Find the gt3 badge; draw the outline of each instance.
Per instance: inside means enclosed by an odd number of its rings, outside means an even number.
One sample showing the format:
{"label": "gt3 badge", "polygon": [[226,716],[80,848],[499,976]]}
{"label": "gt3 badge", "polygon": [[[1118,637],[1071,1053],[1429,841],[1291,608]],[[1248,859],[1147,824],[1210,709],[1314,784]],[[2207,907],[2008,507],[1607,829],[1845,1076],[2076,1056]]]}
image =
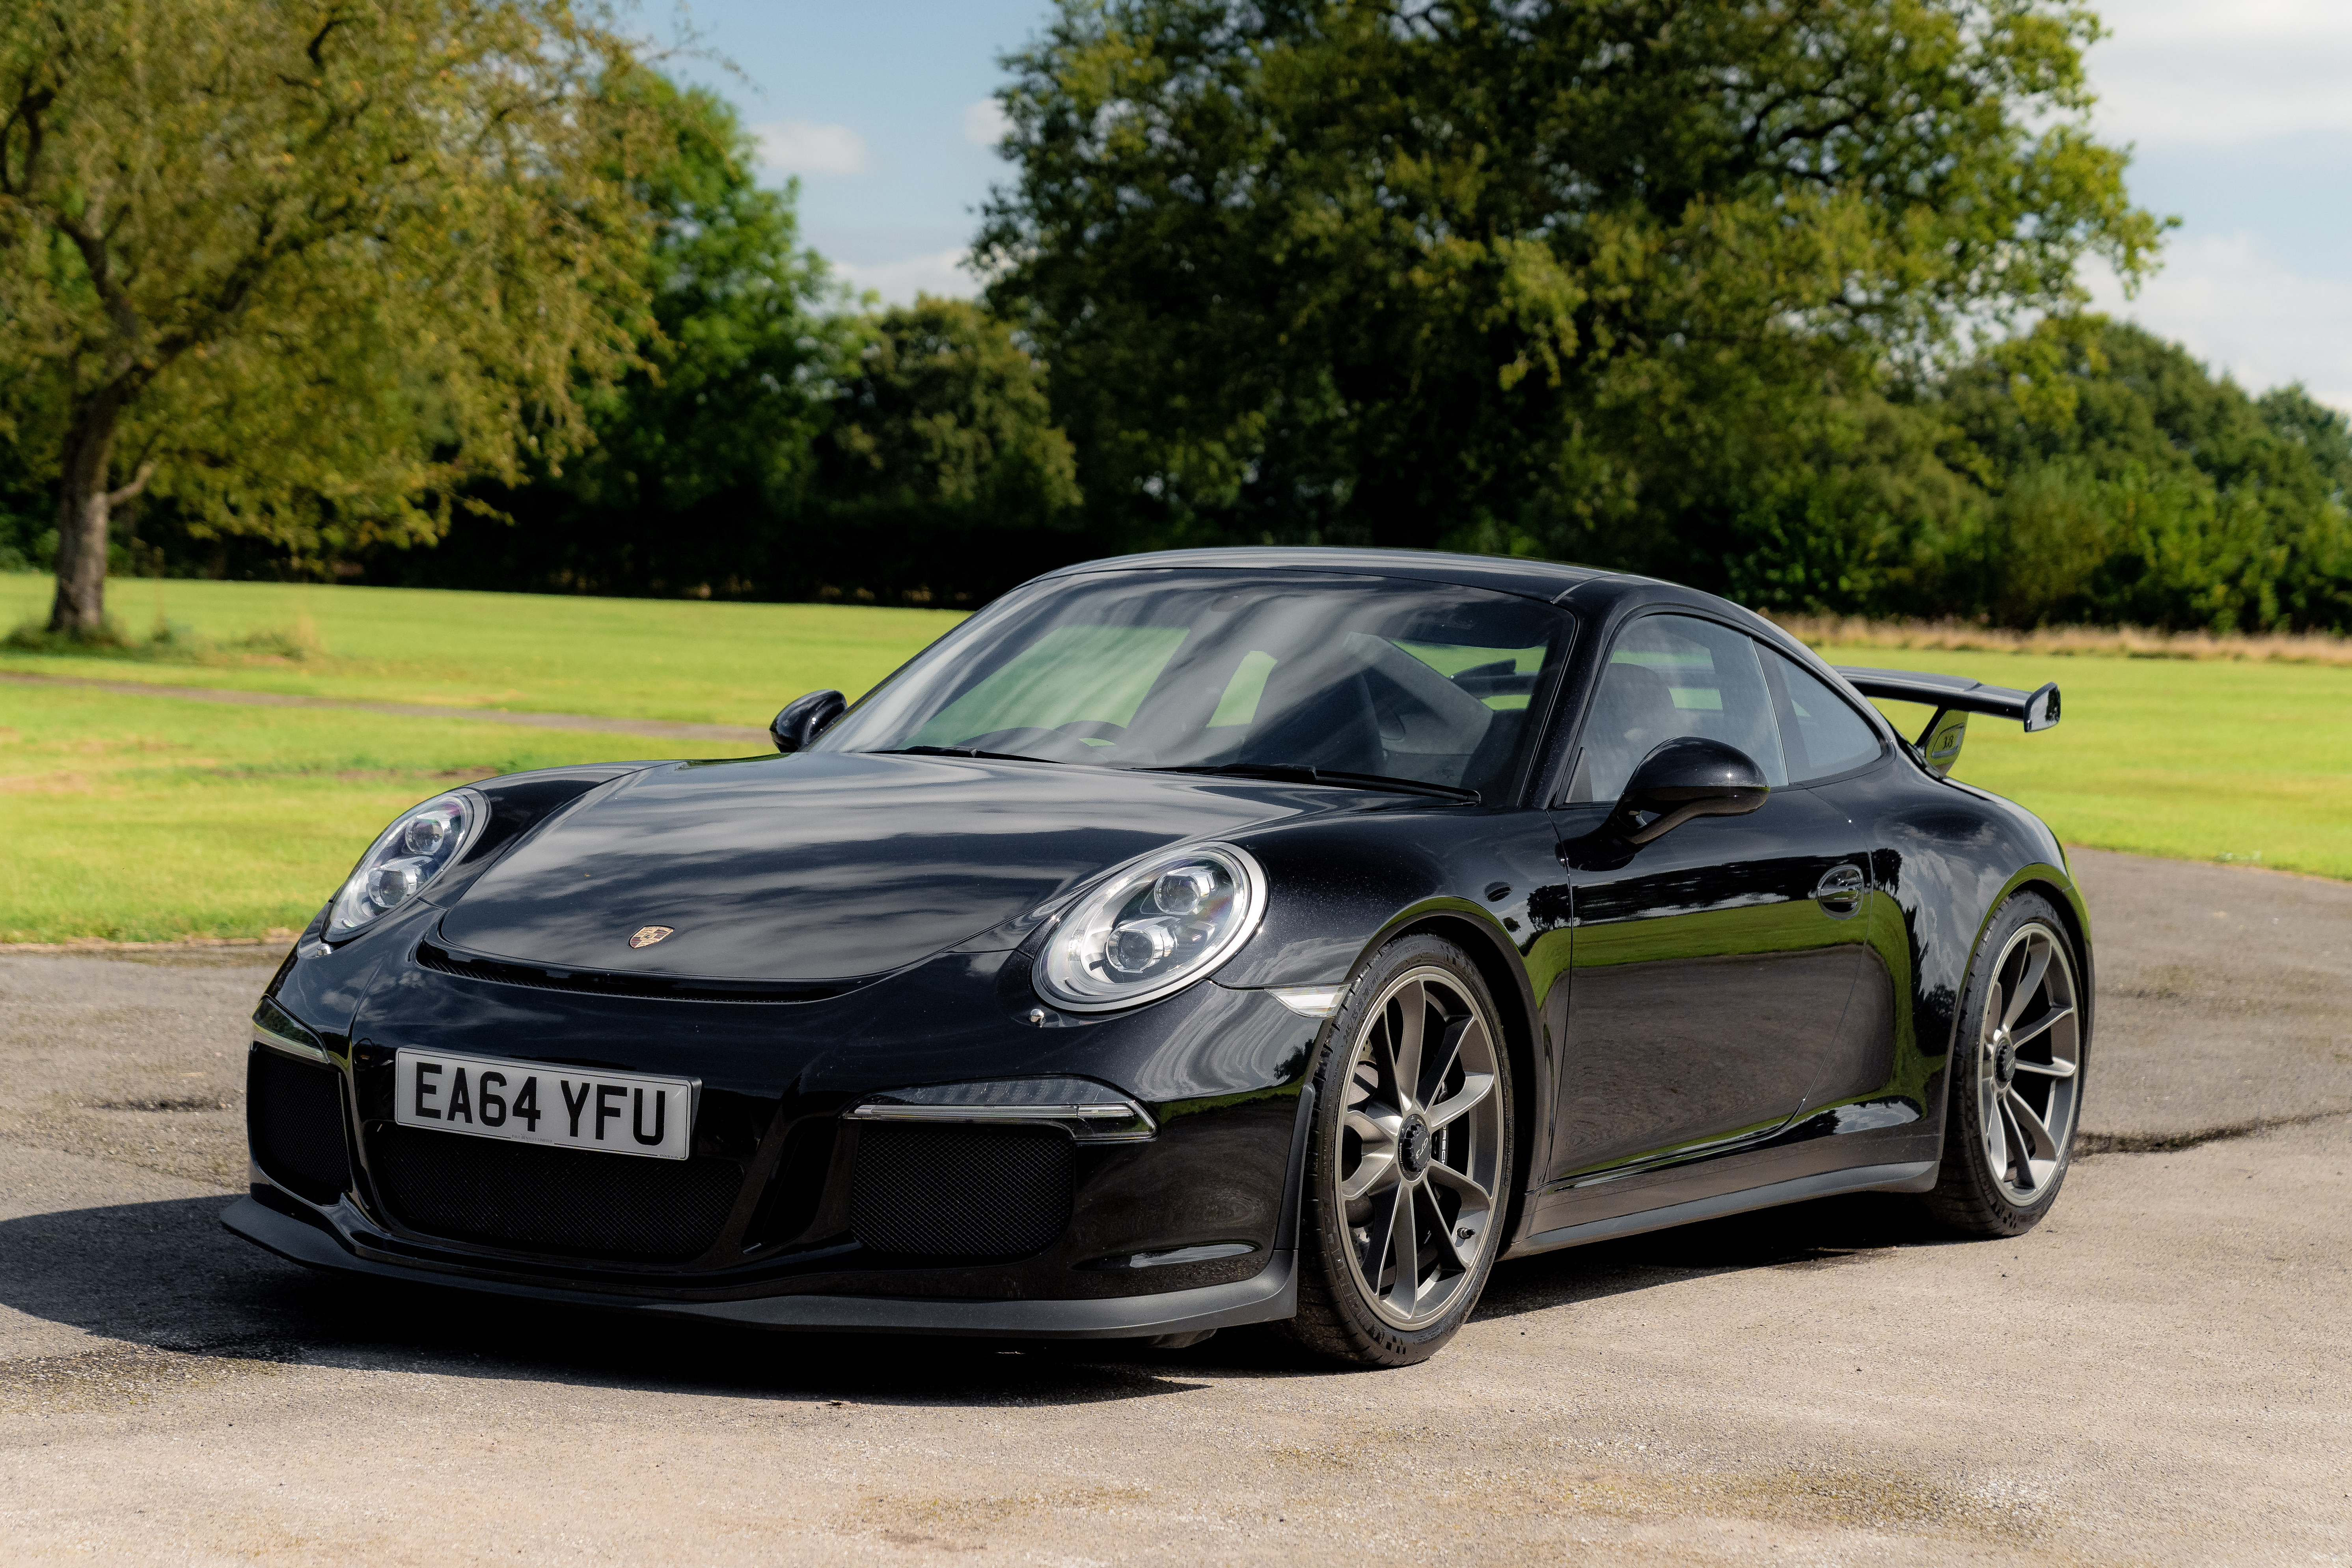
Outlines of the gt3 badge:
{"label": "gt3 badge", "polygon": [[628,946],[632,949],[640,949],[658,942],[674,933],[675,928],[656,925],[641,928],[628,939]]}

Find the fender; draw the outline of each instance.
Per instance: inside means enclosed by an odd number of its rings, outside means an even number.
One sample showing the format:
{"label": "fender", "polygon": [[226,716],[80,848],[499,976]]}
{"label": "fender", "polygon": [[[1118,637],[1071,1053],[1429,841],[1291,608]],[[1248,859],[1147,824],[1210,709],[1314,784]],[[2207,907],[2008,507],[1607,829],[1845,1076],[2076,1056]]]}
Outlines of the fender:
{"label": "fender", "polygon": [[2007,899],[2029,886],[2048,891],[2072,926],[2085,987],[2084,1028],[2090,1027],[2092,981],[2087,907],[2063,863],[2063,851],[2045,826],[2020,806],[1976,788],[1931,777],[1897,761],[1905,801],[1888,805],[1881,818],[1882,846],[1874,853],[1869,893],[1870,944],[1887,973],[1895,1016],[1895,1079],[1888,1090],[1917,1100],[1926,1118],[1940,1131],[1948,1101],[1946,1077],[1962,1023],[1958,1010],[1975,953],[1992,918]]}
{"label": "fender", "polygon": [[1538,940],[1566,921],[1569,904],[1556,834],[1548,817],[1538,812],[1412,807],[1287,823],[1234,837],[1261,860],[1271,884],[1266,915],[1256,938],[1213,978],[1229,989],[1347,984],[1380,948],[1407,931],[1427,930],[1454,940],[1478,963],[1499,1006],[1518,1079],[1515,1139],[1519,1163],[1507,1224],[1516,1226],[1528,1172],[1541,1168],[1553,1133],[1557,1042],[1547,1021],[1557,1010],[1545,1004],[1566,969],[1541,955],[1565,950],[1559,942],[1538,950]]}
{"label": "fender", "polygon": [[331,949],[320,941],[331,900],[316,913],[262,994],[328,1040],[331,1050],[347,1050],[349,1028],[382,956],[399,948],[420,919],[429,923],[463,889],[506,852],[570,805],[603,784],[660,763],[644,761],[530,770],[495,777],[467,785],[489,802],[490,817],[482,834],[458,863],[416,899],[347,942]]}
{"label": "fender", "polygon": [[[2087,1047],[2096,1009],[2090,926],[2087,904],[2064,865],[2038,860],[2017,869],[1980,914],[1970,946],[1970,970],[1962,976],[1963,986],[1973,974],[1974,956],[1982,951],[1985,935],[1996,915],[2012,896],[2029,890],[2053,895],[2062,919],[2073,928],[2068,933],[2074,942],[2074,956],[2082,973],[2083,994],[2078,1005],[2081,1030]],[[1958,1048],[1959,1021],[1956,1017],[1946,1051]]]}

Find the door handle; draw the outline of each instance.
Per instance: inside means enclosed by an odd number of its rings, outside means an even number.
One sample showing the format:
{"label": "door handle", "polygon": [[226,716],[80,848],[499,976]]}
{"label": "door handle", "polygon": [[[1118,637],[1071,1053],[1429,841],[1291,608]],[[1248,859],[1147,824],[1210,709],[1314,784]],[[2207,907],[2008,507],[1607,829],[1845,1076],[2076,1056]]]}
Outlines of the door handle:
{"label": "door handle", "polygon": [[1828,869],[1818,881],[1812,896],[1827,910],[1837,914],[1852,913],[1860,907],[1865,879],[1862,868],[1851,863],[1843,863]]}

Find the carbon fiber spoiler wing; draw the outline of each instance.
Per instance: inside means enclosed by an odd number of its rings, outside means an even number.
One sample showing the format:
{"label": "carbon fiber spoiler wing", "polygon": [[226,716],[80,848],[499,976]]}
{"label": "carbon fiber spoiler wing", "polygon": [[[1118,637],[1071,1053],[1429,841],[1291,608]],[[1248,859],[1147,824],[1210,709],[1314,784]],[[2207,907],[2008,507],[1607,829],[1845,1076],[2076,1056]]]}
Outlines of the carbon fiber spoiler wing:
{"label": "carbon fiber spoiler wing", "polygon": [[1933,706],[1936,713],[1914,744],[1927,766],[1939,777],[1948,774],[1959,755],[1969,714],[1978,713],[2021,721],[2028,733],[2053,728],[2060,720],[2060,692],[2056,683],[2046,683],[2032,692],[1986,684],[1962,677],[1861,667],[1834,667],[1837,673],[1863,696]]}

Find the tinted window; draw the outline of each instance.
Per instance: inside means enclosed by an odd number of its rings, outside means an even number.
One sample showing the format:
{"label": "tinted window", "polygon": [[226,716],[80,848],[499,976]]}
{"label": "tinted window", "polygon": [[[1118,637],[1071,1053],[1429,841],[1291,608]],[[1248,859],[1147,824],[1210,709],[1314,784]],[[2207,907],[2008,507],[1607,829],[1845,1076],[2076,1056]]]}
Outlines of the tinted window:
{"label": "tinted window", "polygon": [[1790,773],[1799,782],[1831,777],[1876,761],[1882,751],[1879,736],[1860,714],[1828,685],[1792,660],[1767,647],[1761,653],[1783,697],[1780,715]]}
{"label": "tinted window", "polygon": [[816,751],[888,751],[917,747],[965,748],[1108,766],[1301,765],[1467,787],[1492,795],[1515,776],[1531,694],[1567,643],[1570,617],[1542,602],[1483,590],[1402,580],[1204,570],[1109,573],[1050,581],[1009,596],[951,633],[856,707],[818,741]]}
{"label": "tinted window", "polygon": [[1570,785],[1570,801],[1613,802],[1620,797],[1637,763],[1659,744],[1679,736],[1698,735],[1729,743],[1751,758],[1774,787],[1787,783],[1779,731],[1753,641],[1746,636],[1696,617],[1658,615],[1637,619],[1623,630],[1613,647],[1580,738],[1580,753]]}

